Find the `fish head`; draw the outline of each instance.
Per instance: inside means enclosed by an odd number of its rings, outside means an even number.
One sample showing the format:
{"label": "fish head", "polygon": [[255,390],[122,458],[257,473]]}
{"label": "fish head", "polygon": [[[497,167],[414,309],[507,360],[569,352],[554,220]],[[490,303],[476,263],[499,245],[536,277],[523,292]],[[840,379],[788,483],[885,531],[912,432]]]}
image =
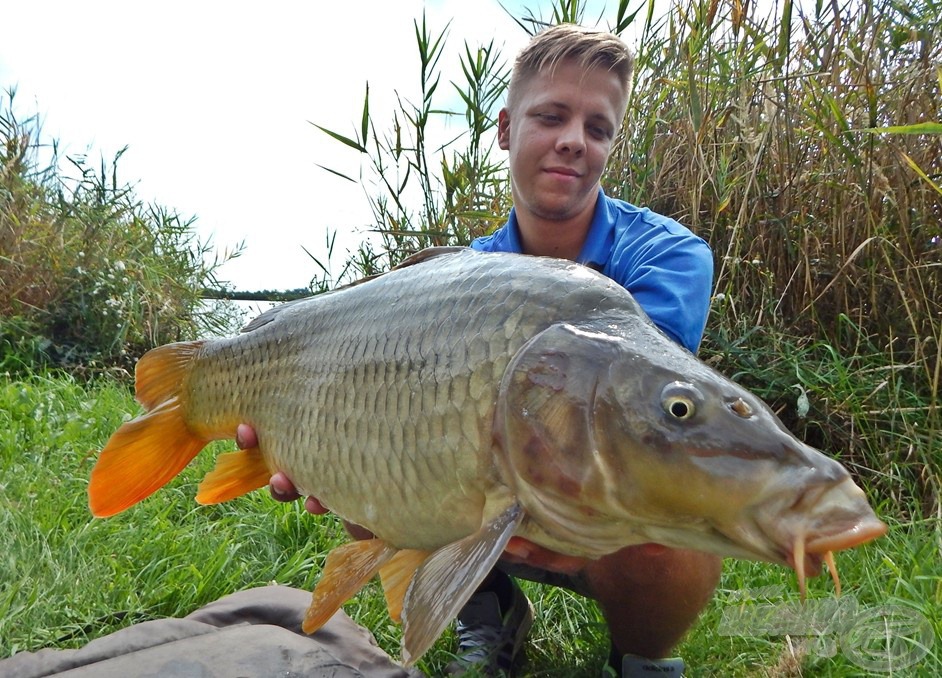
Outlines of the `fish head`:
{"label": "fish head", "polygon": [[661,354],[670,360],[650,360],[641,375],[617,361],[606,378],[610,386],[599,394],[596,413],[603,430],[619,432],[598,439],[606,457],[617,458],[621,470],[634,480],[620,499],[626,512],[640,512],[652,541],[674,546],[694,547],[721,555],[775,562],[795,568],[800,573],[816,574],[826,553],[856,546],[885,533],[886,527],[876,516],[865,496],[842,464],[796,438],[762,400],[680,349]]}
{"label": "fish head", "polygon": [[831,551],[854,547],[887,531],[844,466],[793,436],[764,402],[678,346],[649,323],[553,327],[514,360],[513,373],[502,383],[502,424],[506,441],[514,441],[503,453],[524,507],[548,536],[543,545],[558,549],[575,542],[583,555],[600,555],[633,543],[652,542],[678,548],[692,548],[726,556],[774,562],[795,568],[802,583],[805,573],[816,574]]}

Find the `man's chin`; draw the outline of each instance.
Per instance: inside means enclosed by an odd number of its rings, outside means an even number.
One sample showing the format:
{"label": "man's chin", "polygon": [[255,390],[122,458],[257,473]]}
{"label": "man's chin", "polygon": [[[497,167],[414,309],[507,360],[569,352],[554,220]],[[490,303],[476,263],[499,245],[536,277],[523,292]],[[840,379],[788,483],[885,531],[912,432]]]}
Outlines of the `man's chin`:
{"label": "man's chin", "polygon": [[577,201],[571,198],[566,199],[550,200],[544,199],[537,203],[537,208],[531,211],[538,217],[550,221],[569,221],[577,218],[588,211],[590,219],[594,208],[594,200],[587,206],[584,201]]}

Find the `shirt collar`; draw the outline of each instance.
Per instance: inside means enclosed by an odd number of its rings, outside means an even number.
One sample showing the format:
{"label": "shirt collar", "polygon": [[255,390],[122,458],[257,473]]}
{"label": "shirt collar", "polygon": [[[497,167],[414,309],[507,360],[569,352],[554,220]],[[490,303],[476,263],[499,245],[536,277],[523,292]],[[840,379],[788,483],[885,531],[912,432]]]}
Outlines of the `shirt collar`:
{"label": "shirt collar", "polygon": [[[576,262],[600,269],[608,262],[614,242],[614,220],[610,212],[611,208],[603,190],[600,187],[591,224],[585,241]],[[504,231],[509,251],[520,253],[523,252],[515,208],[512,208]]]}
{"label": "shirt collar", "polygon": [[520,236],[519,227],[516,216],[516,209],[512,206],[504,231],[507,241],[508,251],[518,253],[523,253],[522,242]]}
{"label": "shirt collar", "polygon": [[602,189],[600,188],[591,224],[587,236],[577,260],[580,263],[601,269],[609,260],[614,243],[615,220],[610,213],[611,207]]}

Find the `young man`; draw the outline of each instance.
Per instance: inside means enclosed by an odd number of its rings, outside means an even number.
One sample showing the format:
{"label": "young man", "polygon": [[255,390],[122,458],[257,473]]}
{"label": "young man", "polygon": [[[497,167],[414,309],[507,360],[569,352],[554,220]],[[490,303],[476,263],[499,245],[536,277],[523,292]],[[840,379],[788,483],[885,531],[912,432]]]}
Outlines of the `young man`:
{"label": "young man", "polygon": [[[472,242],[473,249],[558,257],[581,262],[602,272],[629,289],[659,328],[693,352],[697,349],[705,325],[712,282],[712,258],[707,244],[675,221],[603,195],[599,182],[627,107],[634,60],[624,43],[614,35],[562,24],[536,35],[515,61],[506,107],[499,112],[498,143],[508,153],[514,206],[507,223],[495,233]],[[681,675],[683,661],[665,659],[711,598],[720,574],[720,559],[712,555],[649,544],[630,547],[593,562],[551,553],[536,545],[515,538],[508,547],[502,563],[475,594],[458,618],[459,644],[466,660],[488,675],[508,669],[533,619],[529,603],[507,573],[573,589],[598,601],[610,631],[612,644],[610,664],[620,675]],[[285,500],[298,497],[288,479],[279,472],[271,480],[272,496]],[[251,446],[254,433],[242,427],[240,445]],[[317,513],[325,510],[311,497],[307,509]]]}

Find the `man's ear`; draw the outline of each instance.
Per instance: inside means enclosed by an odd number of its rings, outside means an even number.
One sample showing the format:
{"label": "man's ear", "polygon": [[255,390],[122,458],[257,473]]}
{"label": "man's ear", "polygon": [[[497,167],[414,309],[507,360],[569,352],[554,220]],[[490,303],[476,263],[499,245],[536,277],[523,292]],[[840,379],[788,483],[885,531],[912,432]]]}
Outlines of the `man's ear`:
{"label": "man's ear", "polygon": [[510,114],[508,109],[505,107],[499,111],[498,120],[498,144],[500,149],[506,151],[510,149]]}

